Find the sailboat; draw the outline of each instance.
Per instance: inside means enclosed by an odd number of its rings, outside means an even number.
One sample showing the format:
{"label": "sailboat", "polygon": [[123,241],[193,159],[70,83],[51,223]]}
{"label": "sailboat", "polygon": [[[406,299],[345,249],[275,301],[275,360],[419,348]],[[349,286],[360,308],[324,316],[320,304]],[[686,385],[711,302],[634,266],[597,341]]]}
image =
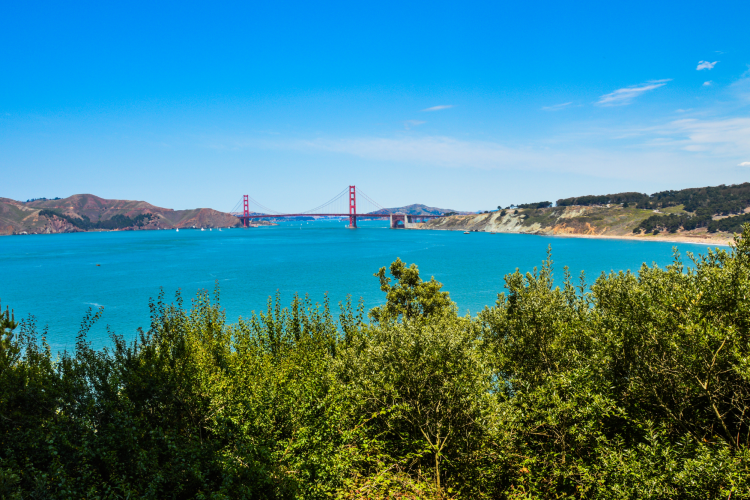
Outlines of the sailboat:
{"label": "sailboat", "polygon": [[176,232],[179,232],[179,228],[176,228]]}

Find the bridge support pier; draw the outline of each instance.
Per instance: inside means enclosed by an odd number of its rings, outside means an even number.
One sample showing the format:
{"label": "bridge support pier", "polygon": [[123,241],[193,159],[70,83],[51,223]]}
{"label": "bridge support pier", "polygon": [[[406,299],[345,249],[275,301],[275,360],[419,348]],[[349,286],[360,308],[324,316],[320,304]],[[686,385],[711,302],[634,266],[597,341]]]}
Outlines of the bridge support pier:
{"label": "bridge support pier", "polygon": [[402,214],[390,214],[390,229],[406,228],[407,220],[408,215]]}

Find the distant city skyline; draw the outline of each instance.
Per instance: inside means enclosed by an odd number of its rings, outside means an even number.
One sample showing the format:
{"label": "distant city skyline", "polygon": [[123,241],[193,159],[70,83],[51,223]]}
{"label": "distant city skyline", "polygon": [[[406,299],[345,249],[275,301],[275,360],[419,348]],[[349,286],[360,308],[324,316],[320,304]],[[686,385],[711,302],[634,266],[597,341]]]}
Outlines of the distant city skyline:
{"label": "distant city skyline", "polygon": [[144,200],[162,207],[231,209],[244,193],[277,210],[295,212],[314,207],[353,183],[384,206],[424,205],[470,211],[576,196],[631,191],[646,192],[750,181],[750,45],[747,41],[750,2],[731,1],[709,6],[695,2],[638,2],[625,5],[539,3],[503,5],[489,2],[348,4],[286,3],[230,5],[182,3],[104,5],[100,4],[6,4],[0,93],[0,196],[21,200],[89,193],[106,198]]}

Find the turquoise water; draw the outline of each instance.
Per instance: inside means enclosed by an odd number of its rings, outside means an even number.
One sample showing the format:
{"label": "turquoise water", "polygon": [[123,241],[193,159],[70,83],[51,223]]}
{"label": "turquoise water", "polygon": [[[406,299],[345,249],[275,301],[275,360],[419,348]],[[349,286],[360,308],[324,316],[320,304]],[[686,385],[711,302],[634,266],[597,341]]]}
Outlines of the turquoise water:
{"label": "turquoise water", "polygon": [[[644,262],[665,266],[672,261],[672,243],[544,237],[531,235],[392,230],[379,221],[361,222],[360,230],[348,230],[343,222],[294,223],[253,229],[115,232],[0,237],[0,300],[15,309],[17,319],[33,313],[40,326],[49,325],[48,340],[54,350],[73,347],[81,319],[89,307],[105,306],[103,317],[88,336],[96,348],[107,343],[106,325],[130,339],[138,326],[148,327],[148,299],[157,296],[161,286],[170,300],[178,288],[188,300],[200,289],[212,290],[217,281],[221,288],[221,301],[231,322],[265,308],[268,297],[279,291],[285,304],[295,292],[308,293],[314,301],[322,301],[326,291],[334,306],[351,294],[356,299],[363,297],[367,308],[383,303],[384,297],[373,274],[399,257],[408,263],[417,263],[424,280],[435,275],[462,311],[474,313],[493,303],[503,288],[503,276],[519,267],[524,273],[540,265],[550,244],[558,278],[567,264],[575,276],[585,270],[589,284],[603,271],[637,269]],[[706,246],[679,244],[680,252],[706,253]]]}

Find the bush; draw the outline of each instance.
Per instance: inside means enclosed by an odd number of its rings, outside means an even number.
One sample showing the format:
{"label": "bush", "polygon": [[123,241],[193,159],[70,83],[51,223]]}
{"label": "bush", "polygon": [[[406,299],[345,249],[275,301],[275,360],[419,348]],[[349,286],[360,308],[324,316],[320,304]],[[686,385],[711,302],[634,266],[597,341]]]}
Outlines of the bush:
{"label": "bush", "polygon": [[367,324],[363,308],[342,303],[336,319],[325,301],[321,306],[296,296],[288,308],[270,299],[267,311],[227,325],[218,295],[201,292],[186,310],[179,295],[168,306],[161,295],[151,306],[151,327],[130,343],[113,334],[110,348],[92,351],[85,335],[98,316],[94,310],[84,319],[75,350],[54,357],[31,317],[17,324],[10,313],[0,315],[0,494],[4,498],[529,498],[747,498],[750,492],[750,224],[732,249],[712,251],[685,266],[677,254],[672,265],[601,275],[589,289],[582,278],[576,285],[566,271],[556,286],[550,257],[532,273],[505,276],[505,293],[476,317],[461,317],[438,281],[423,281],[416,266],[397,261],[377,273],[386,303],[370,311]]}

